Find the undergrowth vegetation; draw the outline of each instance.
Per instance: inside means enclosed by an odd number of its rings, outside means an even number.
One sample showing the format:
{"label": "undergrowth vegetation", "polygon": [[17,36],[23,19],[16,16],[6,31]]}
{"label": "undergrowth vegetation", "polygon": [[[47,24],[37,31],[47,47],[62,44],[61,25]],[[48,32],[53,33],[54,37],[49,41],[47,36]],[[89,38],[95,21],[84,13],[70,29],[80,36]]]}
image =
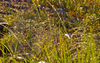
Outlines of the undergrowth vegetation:
{"label": "undergrowth vegetation", "polygon": [[[0,50],[2,51],[2,55],[0,58],[0,63],[20,63],[18,62],[25,63],[43,63],[41,62],[50,63],[99,63],[100,61],[100,16],[100,1],[98,0],[32,0],[31,3],[27,2],[23,2],[23,1],[19,4],[12,1],[11,0],[11,4],[8,4],[13,6],[11,6],[3,5],[3,3],[7,1],[1,1],[0,4],[2,4],[0,7],[0,18],[3,18],[4,21],[8,22],[8,27],[4,26],[4,30],[7,30],[7,33],[0,33],[4,36],[1,38],[0,39]],[[63,9],[59,11],[57,9]]]}

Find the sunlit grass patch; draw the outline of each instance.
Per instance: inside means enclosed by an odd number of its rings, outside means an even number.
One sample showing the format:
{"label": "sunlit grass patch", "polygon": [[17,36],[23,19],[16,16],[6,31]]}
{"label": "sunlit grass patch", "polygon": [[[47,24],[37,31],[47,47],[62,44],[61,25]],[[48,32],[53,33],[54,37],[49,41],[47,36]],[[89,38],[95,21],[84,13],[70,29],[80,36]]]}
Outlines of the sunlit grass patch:
{"label": "sunlit grass patch", "polygon": [[[14,8],[19,12],[12,12],[12,11],[9,6],[5,11],[12,13],[10,14],[12,15],[3,14],[2,17],[6,22],[8,22],[9,27],[4,27],[10,32],[3,34],[3,38],[0,38],[0,49],[3,53],[3,55],[0,60],[0,62],[16,62],[14,63],[21,62],[30,62],[28,63],[33,62],[38,63],[36,62],[59,63],[85,63],[83,62],[90,63],[97,63],[99,62],[100,54],[99,44],[100,40],[100,30],[99,5],[98,7],[99,4],[97,0],[96,1],[92,0],[85,1],[71,1],[73,0],[68,1],[64,0],[64,1],[51,0],[53,1],[45,0],[40,1],[34,0],[33,0],[31,4],[27,4],[29,5],[27,10],[25,9],[20,9]],[[9,52],[8,54],[4,52],[4,48],[5,49]],[[62,10],[63,12],[59,11]],[[3,10],[3,8],[0,9]]]}

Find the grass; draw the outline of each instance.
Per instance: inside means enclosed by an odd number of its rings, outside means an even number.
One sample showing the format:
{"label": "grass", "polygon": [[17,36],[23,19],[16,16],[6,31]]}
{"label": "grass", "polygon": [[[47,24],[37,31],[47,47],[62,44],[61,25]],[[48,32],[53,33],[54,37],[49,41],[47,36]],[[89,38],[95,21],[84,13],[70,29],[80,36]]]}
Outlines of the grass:
{"label": "grass", "polygon": [[[4,21],[8,22],[8,27],[4,27],[6,31],[6,29],[10,32],[3,34],[3,38],[0,38],[0,49],[3,53],[3,56],[0,57],[0,62],[3,63],[20,63],[18,62],[25,63],[38,63],[43,61],[49,63],[91,63],[99,63],[100,61],[100,51],[99,47],[100,37],[100,8],[99,10],[100,5],[100,1],[98,0],[69,0],[71,1],[63,0],[64,1],[58,0],[43,0],[39,1],[35,0],[32,0],[32,2],[31,4],[23,2],[21,5],[27,4],[28,9],[27,10],[23,9],[18,9],[19,4],[13,4],[17,6],[17,7],[12,10],[17,10],[16,12],[12,12],[11,7],[0,7],[0,11],[5,10],[5,12],[9,12],[13,15],[0,14]],[[53,12],[55,13],[45,11],[41,10],[40,5],[43,6],[44,6],[44,8],[48,7],[52,10],[56,10],[57,8],[61,8],[67,12],[64,14],[63,15],[58,12]],[[71,19],[75,22],[74,23],[70,22],[71,21],[61,19],[62,17],[66,18]],[[3,49],[7,49],[9,53],[5,53]],[[70,37],[69,39],[65,34],[69,35]],[[39,12],[37,8],[37,7],[39,7]],[[36,9],[35,11],[33,10]]]}

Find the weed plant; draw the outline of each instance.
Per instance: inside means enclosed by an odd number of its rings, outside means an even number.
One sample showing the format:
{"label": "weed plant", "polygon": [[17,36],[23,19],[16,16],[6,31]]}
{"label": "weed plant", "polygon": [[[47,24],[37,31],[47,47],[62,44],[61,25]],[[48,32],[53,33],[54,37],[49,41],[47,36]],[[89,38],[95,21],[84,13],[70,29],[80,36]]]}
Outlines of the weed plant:
{"label": "weed plant", "polygon": [[[41,62],[50,63],[99,63],[100,61],[100,18],[100,1],[98,0],[32,0],[31,3],[23,2],[19,5],[20,4],[13,4],[17,6],[18,7],[12,9],[17,11],[15,12],[13,12],[11,7],[6,7],[8,6],[3,7],[1,6],[0,9],[0,13],[3,9],[4,14],[6,11],[7,13],[10,12],[11,14],[12,15],[2,14],[0,14],[0,15],[4,20],[4,21],[8,22],[8,27],[4,26],[5,29],[3,30],[8,30],[8,32],[3,34],[1,33],[3,36],[4,37],[0,38],[0,50],[2,51],[2,55],[0,58],[0,63],[20,63],[18,62],[25,63],[43,63]],[[63,14],[61,14],[55,10],[58,8],[62,8],[67,13]],[[27,9],[23,9],[20,6],[24,6],[27,5]],[[70,19],[74,21],[74,23],[70,22],[68,19]],[[47,8],[48,8],[50,9],[49,13],[46,9]],[[66,19],[68,20],[62,19],[60,18],[68,18]],[[42,11],[41,7],[45,7],[44,8]],[[50,12],[53,10],[55,12]],[[19,7],[21,8],[19,10],[18,6]],[[0,2],[0,4],[2,4],[2,2]],[[13,0],[12,3],[14,3]],[[6,52],[5,50],[6,48]]]}

